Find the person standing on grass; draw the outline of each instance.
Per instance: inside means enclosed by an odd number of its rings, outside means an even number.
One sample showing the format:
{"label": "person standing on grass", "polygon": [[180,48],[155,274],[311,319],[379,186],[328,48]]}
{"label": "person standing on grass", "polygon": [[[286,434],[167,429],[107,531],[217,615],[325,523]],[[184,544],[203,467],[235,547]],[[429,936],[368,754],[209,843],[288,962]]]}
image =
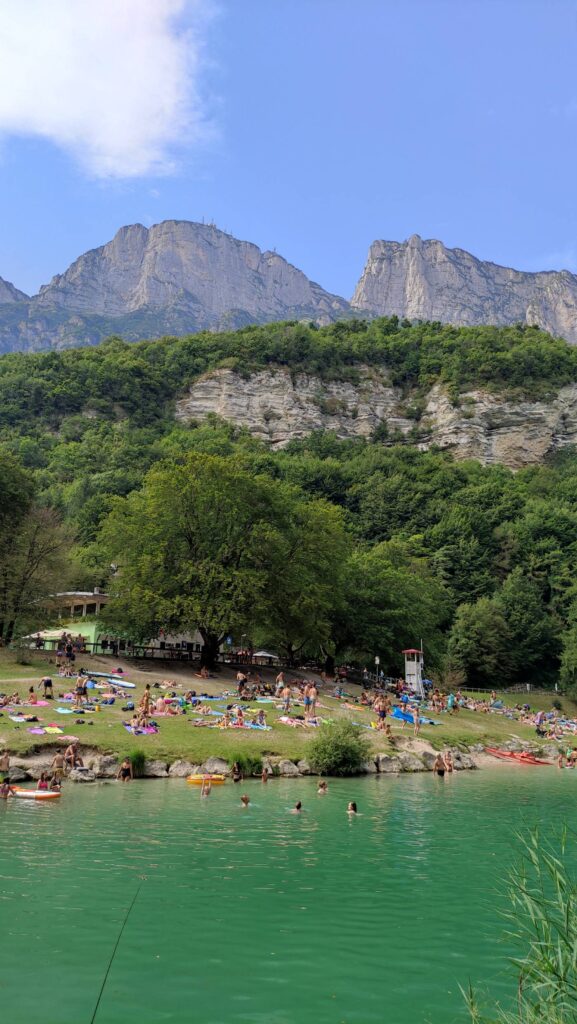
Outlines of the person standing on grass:
{"label": "person standing on grass", "polygon": [[419,735],[420,731],[420,710],[418,705],[415,705],[412,709],[413,716],[414,732],[415,737]]}
{"label": "person standing on grass", "polygon": [[287,715],[290,709],[291,695],[291,690],[287,683],[285,684],[282,690],[281,696],[283,703],[283,710]]}
{"label": "person standing on grass", "polygon": [[316,708],[318,697],[318,691],[316,686],[314,682],[311,682],[309,689],[309,710],[310,714],[309,717],[313,720],[316,716]]}
{"label": "person standing on grass", "polygon": [[141,711],[143,716],[145,720],[149,717],[150,713],[151,698],[150,689],[150,684],[147,683],[143,694],[140,703]]}

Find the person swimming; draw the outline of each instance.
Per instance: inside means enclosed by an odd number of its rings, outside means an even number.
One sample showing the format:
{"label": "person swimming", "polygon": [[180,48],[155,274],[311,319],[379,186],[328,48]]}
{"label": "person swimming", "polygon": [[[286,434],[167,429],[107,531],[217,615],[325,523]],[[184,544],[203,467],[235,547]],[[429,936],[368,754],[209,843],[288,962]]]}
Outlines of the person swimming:
{"label": "person swimming", "polygon": [[318,786],[318,787],[317,791],[318,795],[324,795],[327,793],[328,789],[328,785],[325,781],[321,781]]}
{"label": "person swimming", "polygon": [[347,808],[347,813],[350,815],[354,815],[358,814],[358,812],[357,805],[355,801],[350,801]]}
{"label": "person swimming", "polygon": [[248,808],[250,803],[250,799],[248,795],[244,793],[241,797],[241,806],[244,808]]}
{"label": "person swimming", "polygon": [[290,813],[297,814],[301,813],[302,811],[302,805],[301,801],[298,801],[295,805],[295,807],[291,809]]}

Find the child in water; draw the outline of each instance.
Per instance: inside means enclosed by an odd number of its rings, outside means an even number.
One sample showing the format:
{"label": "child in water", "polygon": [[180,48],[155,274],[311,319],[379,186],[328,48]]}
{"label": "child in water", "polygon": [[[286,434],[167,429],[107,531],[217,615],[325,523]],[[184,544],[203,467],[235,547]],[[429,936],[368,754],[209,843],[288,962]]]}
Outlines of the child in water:
{"label": "child in water", "polygon": [[356,801],[350,801],[347,808],[347,813],[350,815],[355,815],[358,813]]}

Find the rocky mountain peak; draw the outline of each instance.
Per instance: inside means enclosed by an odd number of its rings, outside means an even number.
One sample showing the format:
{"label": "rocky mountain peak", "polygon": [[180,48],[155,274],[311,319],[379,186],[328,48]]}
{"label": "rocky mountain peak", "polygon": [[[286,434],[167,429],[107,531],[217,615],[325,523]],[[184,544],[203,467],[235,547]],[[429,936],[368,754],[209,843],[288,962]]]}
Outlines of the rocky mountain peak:
{"label": "rocky mountain peak", "polygon": [[504,325],[521,322],[538,326],[573,343],[577,343],[577,276],[565,271],[523,272],[478,259],[462,249],[446,247],[442,242],[413,235],[403,243],[378,240],[371,245],[367,262],[351,302],[352,308],[367,315],[395,315],[412,320],[436,320],[457,325],[495,324]]}
{"label": "rocky mountain peak", "polygon": [[0,305],[4,305],[27,301],[29,297],[23,292],[18,289],[11,283],[0,278]]}
{"label": "rocky mountain peak", "polygon": [[40,291],[39,303],[63,307],[78,312],[117,316],[143,309],[156,310],[172,306],[190,314],[190,330],[214,326],[223,316],[235,315],[240,323],[307,316],[319,322],[327,322],[348,312],[348,303],[326,292],[276,253],[262,251],[252,243],[241,241],[209,224],[169,220],[147,228],[138,223],[121,229],[109,243],[82,256],[63,274],[56,277]]}

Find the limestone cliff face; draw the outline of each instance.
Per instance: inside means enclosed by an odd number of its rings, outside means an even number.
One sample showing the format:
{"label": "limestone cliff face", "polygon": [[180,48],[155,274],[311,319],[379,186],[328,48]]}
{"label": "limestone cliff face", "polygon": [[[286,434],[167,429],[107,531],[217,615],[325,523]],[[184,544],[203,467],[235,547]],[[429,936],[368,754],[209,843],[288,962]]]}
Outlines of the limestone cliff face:
{"label": "limestone cliff face", "polygon": [[261,251],[256,245],[236,239],[212,226],[184,221],[166,221],[148,229],[141,225],[132,225],[121,229],[111,242],[82,256],[62,275],[56,277],[39,292],[38,305],[60,306],[79,313],[116,316],[144,309],[150,310],[174,307],[189,311],[192,325],[210,327],[227,317],[236,316],[249,322],[261,322],[304,316],[324,323],[348,313],[348,303],[326,292],[276,253]]}
{"label": "limestone cliff face", "polygon": [[562,388],[548,401],[511,402],[497,395],[475,390],[461,396],[459,407],[454,407],[440,385],[428,393],[420,421],[415,421],[413,401],[391,385],[384,372],[363,366],[359,371],[357,381],[329,382],[304,374],[294,375],[283,369],[258,372],[246,379],[228,369],[217,370],[197,380],[177,405],[176,416],[182,422],[205,419],[211,413],[249,430],[275,447],[282,447],[294,438],[301,438],[316,430],[334,430],[340,438],[370,436],[376,428],[386,423],[389,440],[405,440],[423,449],[435,446],[451,450],[457,459],[474,458],[486,464],[499,463],[516,468],[541,462],[546,455],[560,448],[577,443],[577,384]]}
{"label": "limestone cliff face", "polygon": [[262,252],[256,245],[241,241],[212,226],[184,221],[167,221],[149,228],[137,224],[122,228],[109,243],[80,256],[64,273],[56,276],[31,299],[0,281],[0,303],[25,300],[17,315],[6,308],[0,309],[0,351],[55,348],[96,343],[114,332],[130,341],[170,334],[180,335],[205,330],[223,330],[287,319],[307,319],[323,325],[350,315],[349,302],[325,291],[275,252]]}
{"label": "limestone cliff face", "polygon": [[28,300],[28,296],[23,292],[19,290],[11,283],[0,278],[0,305],[6,305],[20,302]]}
{"label": "limestone cliff face", "polygon": [[493,324],[504,325],[521,322],[535,324],[555,335],[577,344],[577,276],[567,271],[523,272],[479,260],[464,250],[447,248],[438,240],[422,240],[417,234],[404,243],[375,241],[370,248],[368,260],[351,302],[355,311],[376,315],[397,315],[408,319],[436,320],[457,325]]}

